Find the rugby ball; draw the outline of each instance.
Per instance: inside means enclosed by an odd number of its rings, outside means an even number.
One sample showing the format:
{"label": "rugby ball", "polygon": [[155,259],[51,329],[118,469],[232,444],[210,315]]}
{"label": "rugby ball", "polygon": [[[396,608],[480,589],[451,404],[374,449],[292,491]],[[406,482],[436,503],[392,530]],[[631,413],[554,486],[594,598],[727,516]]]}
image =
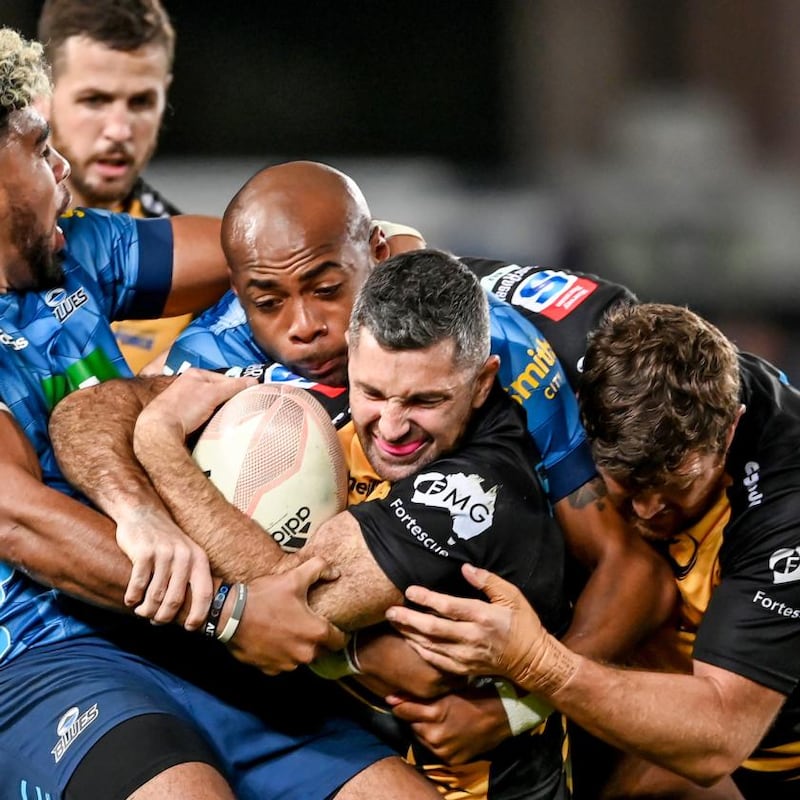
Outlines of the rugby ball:
{"label": "rugby ball", "polygon": [[193,449],[193,458],[228,501],[260,524],[286,551],[294,552],[304,545],[309,535],[325,521],[346,507],[347,495],[347,468],[341,444],[327,412],[313,396],[301,388],[282,383],[265,383],[247,388],[234,396],[216,411],[200,435]]}

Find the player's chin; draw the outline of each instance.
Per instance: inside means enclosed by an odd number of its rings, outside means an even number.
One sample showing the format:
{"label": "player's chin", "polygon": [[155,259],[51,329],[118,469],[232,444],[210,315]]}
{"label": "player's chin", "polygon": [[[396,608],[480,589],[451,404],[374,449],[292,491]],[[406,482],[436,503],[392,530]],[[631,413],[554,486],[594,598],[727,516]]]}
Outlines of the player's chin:
{"label": "player's chin", "polygon": [[660,543],[667,542],[674,538],[679,528],[674,522],[659,521],[659,522],[641,520],[637,518],[633,522],[633,526],[640,536],[647,541],[655,543]]}
{"label": "player's chin", "polygon": [[393,482],[406,478],[418,472],[437,458],[430,442],[426,442],[411,455],[402,457],[390,455],[386,453],[373,443],[367,450],[367,455],[371,464],[381,478]]}
{"label": "player's chin", "polygon": [[329,386],[340,387],[347,385],[347,363],[345,358],[340,359],[332,359],[318,365],[292,364],[286,364],[290,369],[300,376],[316,383],[324,384]]}

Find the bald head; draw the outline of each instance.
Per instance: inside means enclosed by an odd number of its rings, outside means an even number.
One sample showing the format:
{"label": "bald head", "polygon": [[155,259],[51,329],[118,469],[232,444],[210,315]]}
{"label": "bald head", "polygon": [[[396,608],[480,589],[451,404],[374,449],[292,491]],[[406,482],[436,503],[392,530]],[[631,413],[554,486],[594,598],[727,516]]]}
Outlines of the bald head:
{"label": "bald head", "polygon": [[321,247],[329,247],[347,240],[358,246],[368,247],[371,221],[370,212],[363,194],[355,182],[345,174],[325,164],[307,161],[296,161],[265,168],[250,178],[231,201],[223,216],[222,241],[231,269],[236,272],[238,265],[250,262],[254,253],[258,253],[260,258],[276,265],[290,262],[305,251],[313,251]]}
{"label": "bald head", "polygon": [[244,310],[253,339],[265,355],[313,381],[343,386],[347,375],[347,347],[345,335],[354,298],[375,263],[388,256],[388,247],[381,231],[371,232],[370,213],[363,195],[354,181],[339,171],[319,163],[299,161],[266,168],[251,178],[232,200],[223,216],[222,241],[230,269],[231,284]]}

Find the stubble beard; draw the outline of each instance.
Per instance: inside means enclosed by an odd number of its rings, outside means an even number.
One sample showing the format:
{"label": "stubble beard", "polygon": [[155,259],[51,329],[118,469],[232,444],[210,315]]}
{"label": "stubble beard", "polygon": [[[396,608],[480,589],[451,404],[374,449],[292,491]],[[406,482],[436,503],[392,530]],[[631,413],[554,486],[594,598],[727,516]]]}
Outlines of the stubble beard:
{"label": "stubble beard", "polygon": [[23,280],[24,285],[17,288],[35,291],[56,288],[62,285],[64,278],[63,263],[64,257],[62,253],[53,252],[50,236],[36,231],[36,216],[32,211],[12,206],[12,242],[28,268],[27,281]]}

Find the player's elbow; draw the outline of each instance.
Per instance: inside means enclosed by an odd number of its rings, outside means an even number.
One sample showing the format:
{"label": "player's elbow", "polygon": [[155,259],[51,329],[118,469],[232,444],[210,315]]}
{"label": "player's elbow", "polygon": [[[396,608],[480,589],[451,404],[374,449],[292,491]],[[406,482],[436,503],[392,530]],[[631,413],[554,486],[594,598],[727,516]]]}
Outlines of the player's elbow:
{"label": "player's elbow", "polygon": [[700,787],[709,788],[714,786],[734,772],[740,765],[741,761],[724,754],[717,755],[700,760],[687,772],[686,777]]}
{"label": "player's elbow", "polygon": [[720,740],[714,746],[702,752],[698,749],[681,771],[685,777],[701,787],[712,787],[736,771],[751,753],[754,745],[746,745],[742,742],[726,741]]}

